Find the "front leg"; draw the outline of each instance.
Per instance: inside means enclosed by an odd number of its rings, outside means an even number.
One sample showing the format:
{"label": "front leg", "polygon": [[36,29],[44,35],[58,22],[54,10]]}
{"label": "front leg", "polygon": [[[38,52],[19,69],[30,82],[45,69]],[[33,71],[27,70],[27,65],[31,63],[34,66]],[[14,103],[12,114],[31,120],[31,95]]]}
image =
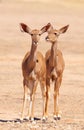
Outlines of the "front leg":
{"label": "front leg", "polygon": [[50,78],[47,78],[46,81],[46,94],[45,107],[45,112],[44,119],[45,121],[48,116],[48,107],[50,94]]}
{"label": "front leg", "polygon": [[38,82],[37,81],[33,81],[31,82],[30,83],[30,98],[29,105],[28,114],[26,118],[29,120],[30,118],[32,122],[34,119],[34,108],[35,94]]}
{"label": "front leg", "polygon": [[54,119],[56,120],[61,118],[61,114],[59,108],[58,100],[59,94],[59,90],[61,83],[61,77],[59,77],[55,80],[54,91]]}

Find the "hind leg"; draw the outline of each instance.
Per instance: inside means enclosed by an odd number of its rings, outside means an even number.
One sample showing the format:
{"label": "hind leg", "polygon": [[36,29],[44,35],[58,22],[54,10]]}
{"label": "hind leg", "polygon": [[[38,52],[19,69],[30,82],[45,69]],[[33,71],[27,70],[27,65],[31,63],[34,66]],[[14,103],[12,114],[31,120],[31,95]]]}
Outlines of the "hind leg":
{"label": "hind leg", "polygon": [[45,121],[47,117],[48,119],[48,107],[50,95],[50,78],[47,78],[46,81],[46,93],[45,104],[45,108],[44,112],[45,110],[44,115],[44,119]]}
{"label": "hind leg", "polygon": [[21,120],[23,120],[24,116],[24,113],[27,101],[28,88],[24,79],[23,82],[24,92],[23,101],[22,112],[21,116]]}
{"label": "hind leg", "polygon": [[45,81],[41,81],[40,83],[41,85],[41,89],[43,101],[43,115],[42,119],[45,120],[46,115],[45,111],[45,107],[46,97],[46,85]]}

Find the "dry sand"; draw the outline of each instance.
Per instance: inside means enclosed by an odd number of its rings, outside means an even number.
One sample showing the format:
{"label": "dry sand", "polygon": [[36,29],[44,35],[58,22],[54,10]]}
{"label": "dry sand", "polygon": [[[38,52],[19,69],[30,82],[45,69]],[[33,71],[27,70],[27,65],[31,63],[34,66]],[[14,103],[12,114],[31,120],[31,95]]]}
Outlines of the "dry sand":
{"label": "dry sand", "polygon": [[[83,0],[77,0],[72,1],[68,0],[44,0],[30,0],[14,0],[14,2],[11,0],[1,0],[0,3],[0,69],[0,125],[0,130],[84,130],[84,8],[84,4]],[[23,22],[27,24],[32,28],[40,28],[49,22],[51,22],[54,27],[58,29],[65,25],[69,24],[70,26],[67,32],[59,37],[58,42],[58,48],[62,50],[64,57],[66,66],[64,72],[63,81],[60,90],[60,95],[59,100],[60,108],[62,112],[62,119],[59,121],[53,121],[53,88],[51,85],[51,96],[49,106],[49,116],[48,121],[44,124],[41,120],[37,120],[36,123],[26,122],[21,123],[15,122],[17,118],[20,118],[20,114],[22,105],[23,92],[22,79],[21,62],[26,52],[30,49],[31,43],[31,39],[29,35],[20,32],[19,23]],[[41,93],[39,85],[36,93],[35,112],[35,117],[36,117],[41,119],[42,115],[42,97],[40,97]],[[44,37],[48,34],[44,34],[41,38],[38,48],[43,54],[50,48],[50,44],[46,43]]]}

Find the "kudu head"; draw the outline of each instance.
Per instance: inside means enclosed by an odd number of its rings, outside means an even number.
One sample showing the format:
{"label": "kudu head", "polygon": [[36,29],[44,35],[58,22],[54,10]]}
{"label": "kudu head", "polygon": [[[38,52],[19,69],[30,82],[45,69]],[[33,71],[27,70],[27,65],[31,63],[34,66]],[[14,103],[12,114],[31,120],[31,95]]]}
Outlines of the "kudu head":
{"label": "kudu head", "polygon": [[52,44],[56,43],[59,35],[66,32],[69,26],[69,25],[63,27],[58,30],[52,28],[54,27],[51,25],[47,32],[48,32],[48,34],[46,38],[45,37],[46,41],[48,41],[52,43]]}
{"label": "kudu head", "polygon": [[31,35],[32,41],[32,45],[33,43],[36,47],[38,43],[40,39],[40,37],[41,35],[48,30],[51,25],[49,22],[46,26],[45,26],[39,30],[36,29],[32,30],[25,24],[24,23],[20,23],[21,31],[24,32],[25,32]]}

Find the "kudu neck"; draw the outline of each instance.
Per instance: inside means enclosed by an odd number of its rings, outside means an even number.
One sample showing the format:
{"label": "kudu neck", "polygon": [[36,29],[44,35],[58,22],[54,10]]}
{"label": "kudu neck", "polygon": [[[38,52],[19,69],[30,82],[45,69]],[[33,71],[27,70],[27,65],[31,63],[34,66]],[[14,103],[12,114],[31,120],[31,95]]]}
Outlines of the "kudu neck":
{"label": "kudu neck", "polygon": [[57,43],[56,42],[52,44],[51,49],[50,61],[50,65],[51,63],[53,67],[56,66],[57,62]]}
{"label": "kudu neck", "polygon": [[34,57],[36,56],[37,46],[37,44],[33,42],[32,43],[30,53],[31,56]]}
{"label": "kudu neck", "polygon": [[32,43],[29,57],[28,58],[27,63],[28,73],[31,73],[34,68],[36,64],[36,55],[37,45],[34,43]]}

